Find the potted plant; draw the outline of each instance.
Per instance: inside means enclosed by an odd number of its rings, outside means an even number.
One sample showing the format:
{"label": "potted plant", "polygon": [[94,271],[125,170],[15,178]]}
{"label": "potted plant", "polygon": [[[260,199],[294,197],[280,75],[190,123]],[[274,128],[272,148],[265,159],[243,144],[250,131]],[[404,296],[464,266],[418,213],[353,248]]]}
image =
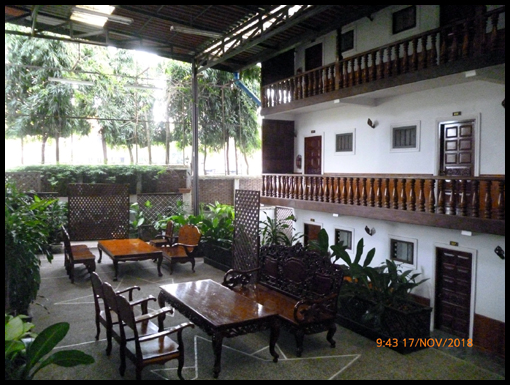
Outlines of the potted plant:
{"label": "potted plant", "polygon": [[[145,214],[143,210],[137,202],[130,204],[130,238],[139,238],[145,241],[148,241],[156,236],[157,231],[154,227],[154,225],[146,222]],[[144,205],[149,210],[152,206],[151,202],[147,200]]]}
{"label": "potted plant", "polygon": [[370,267],[375,254],[375,248],[370,250],[361,264],[361,260],[364,246],[364,242],[361,238],[357,245],[355,259],[351,260],[343,245],[332,246],[334,262],[341,258],[346,264],[344,274],[344,281],[339,298],[339,307],[337,320],[339,324],[367,337],[382,342],[382,346],[387,346],[401,353],[407,353],[420,349],[422,345],[410,343],[413,341],[424,340],[430,337],[430,317],[432,308],[416,303],[410,294],[411,290],[428,280],[417,280],[421,273],[413,273],[413,270],[406,270],[391,260],[387,260],[379,267]]}
{"label": "potted plant", "polygon": [[81,364],[88,365],[95,362],[93,357],[78,350],[64,350],[56,352],[48,356],[54,348],[66,335],[69,329],[69,323],[65,322],[57,323],[50,326],[38,334],[31,331],[35,325],[26,321],[26,317],[22,315],[14,316],[5,314],[5,380],[32,380],[39,370],[51,364],[66,367],[73,367]]}
{"label": "potted plant", "polygon": [[55,203],[57,199],[39,199],[18,190],[14,184],[6,181],[5,186],[5,313],[15,315],[23,314],[28,315],[29,305],[36,299],[41,280],[40,273],[40,256],[45,256],[51,263],[53,256],[48,241],[51,229],[48,225],[52,220],[48,207]]}
{"label": "potted plant", "polygon": [[[48,205],[46,210],[48,215],[48,220],[47,224],[49,228],[49,234],[48,243],[51,247],[52,253],[59,253],[63,252],[62,249],[63,236],[62,231],[62,226],[66,225],[68,221],[68,205],[66,202],[62,202],[56,199],[49,205]],[[33,199],[37,200],[39,199],[36,195]]]}
{"label": "potted plant", "polygon": [[340,265],[344,270],[344,281],[340,292],[337,322],[343,326],[367,337],[382,342],[382,346],[387,346],[401,353],[409,353],[422,347],[411,342],[430,337],[430,316],[432,309],[415,302],[410,294],[411,290],[428,280],[416,281],[420,274],[409,270],[403,270],[402,266],[391,260],[386,260],[381,266],[375,267],[370,266],[375,256],[376,248],[369,250],[362,263],[364,240],[360,239],[357,245],[354,260],[350,257],[343,242],[336,245],[329,246],[329,238],[327,233],[323,228],[319,233],[318,241],[311,243],[310,247],[332,258],[333,263],[342,260],[347,265]]}
{"label": "potted plant", "polygon": [[[260,232],[261,246],[272,246],[276,245],[291,246],[297,242],[305,235],[300,233],[293,234],[289,237],[289,230],[292,226],[287,222],[291,221],[295,221],[295,217],[292,215],[280,220],[271,218],[266,212],[266,219],[260,222]],[[292,227],[292,234],[294,230]]]}

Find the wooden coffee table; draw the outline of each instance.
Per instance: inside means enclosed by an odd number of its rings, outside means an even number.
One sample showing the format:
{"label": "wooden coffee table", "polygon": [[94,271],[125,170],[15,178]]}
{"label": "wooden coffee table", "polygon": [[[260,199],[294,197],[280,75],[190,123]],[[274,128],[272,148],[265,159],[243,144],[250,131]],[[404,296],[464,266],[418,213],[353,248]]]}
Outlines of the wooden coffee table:
{"label": "wooden coffee table", "polygon": [[218,378],[221,368],[221,362],[222,342],[225,337],[229,338],[254,332],[271,329],[269,350],[276,364],[279,356],[275,350],[275,345],[278,339],[280,327],[277,313],[272,311],[250,299],[238,294],[216,282],[211,280],[198,281],[179,283],[162,286],[158,299],[161,308],[167,302],[182,314],[212,337],[212,344],[215,360],[213,371],[214,378]]}
{"label": "wooden coffee table", "polygon": [[98,263],[101,263],[103,250],[112,260],[114,265],[115,273],[114,281],[117,281],[118,275],[118,263],[128,261],[138,261],[152,259],[152,260],[157,259],[158,276],[162,277],[161,267],[163,256],[161,249],[152,246],[140,239],[115,239],[113,240],[102,240],[98,242],[99,258]]}

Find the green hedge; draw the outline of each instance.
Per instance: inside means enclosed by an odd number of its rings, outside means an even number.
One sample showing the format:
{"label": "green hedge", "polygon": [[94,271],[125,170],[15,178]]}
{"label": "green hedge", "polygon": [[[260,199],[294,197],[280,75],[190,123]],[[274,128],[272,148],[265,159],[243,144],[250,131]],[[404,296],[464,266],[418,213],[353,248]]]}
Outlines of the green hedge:
{"label": "green hedge", "polygon": [[126,184],[130,185],[130,194],[137,194],[137,186],[139,180],[143,187],[143,191],[138,191],[144,193],[152,193],[156,192],[158,179],[161,174],[166,172],[167,168],[164,166],[109,166],[105,165],[93,166],[46,165],[36,165],[32,166],[25,166],[5,171],[12,172],[40,172],[42,176],[41,185],[41,191],[46,192],[56,192],[60,196],[68,196],[67,187],[69,183],[105,183]]}

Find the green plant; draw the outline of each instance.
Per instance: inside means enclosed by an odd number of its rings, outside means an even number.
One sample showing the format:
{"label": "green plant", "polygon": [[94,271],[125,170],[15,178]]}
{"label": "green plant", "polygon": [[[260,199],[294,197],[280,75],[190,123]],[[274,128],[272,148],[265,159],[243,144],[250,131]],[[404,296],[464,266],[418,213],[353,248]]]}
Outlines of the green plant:
{"label": "green plant", "polygon": [[56,199],[38,199],[18,190],[15,184],[8,181],[5,184],[5,301],[7,312],[15,315],[28,314],[29,305],[36,299],[41,280],[40,275],[40,256],[45,256],[50,263],[53,259],[53,255],[49,247],[48,240],[50,236],[50,229],[47,224],[52,220],[48,207],[55,203]]}
{"label": "green plant", "polygon": [[[138,230],[145,222],[145,218],[144,213],[140,206],[137,202],[130,204],[130,229],[133,231],[138,231]],[[147,200],[144,205],[147,208],[151,208],[152,206],[151,202]]]}
{"label": "green plant", "polygon": [[38,334],[31,331],[35,325],[25,321],[26,317],[21,315],[15,317],[5,313],[5,380],[32,380],[39,371],[48,365],[52,364],[64,367],[73,367],[81,364],[88,365],[95,362],[93,357],[78,350],[65,350],[54,353],[48,356],[55,347],[66,335],[69,329],[69,323],[65,322],[54,324],[48,327]]}
{"label": "green plant", "polygon": [[[62,226],[67,225],[68,219],[68,206],[67,202],[62,202],[57,199],[47,206],[46,211],[48,218],[47,225],[49,229],[49,233],[48,244],[56,244],[61,243],[63,239],[62,237],[61,230]],[[34,196],[34,200],[39,200],[38,195]]]}
{"label": "green plant", "polygon": [[234,232],[234,223],[235,215],[234,206],[223,204],[216,202],[213,204],[208,204],[202,208],[202,219],[198,226],[202,234],[201,242],[203,243],[214,244],[226,248],[230,248],[232,244]]}
{"label": "green plant", "polygon": [[260,229],[261,245],[283,245],[290,246],[297,242],[300,238],[304,237],[302,233],[296,233],[289,237],[288,233],[288,229],[294,230],[292,226],[287,223],[290,221],[295,221],[295,217],[291,215],[282,220],[273,219],[265,212],[266,218],[264,221],[260,221]]}

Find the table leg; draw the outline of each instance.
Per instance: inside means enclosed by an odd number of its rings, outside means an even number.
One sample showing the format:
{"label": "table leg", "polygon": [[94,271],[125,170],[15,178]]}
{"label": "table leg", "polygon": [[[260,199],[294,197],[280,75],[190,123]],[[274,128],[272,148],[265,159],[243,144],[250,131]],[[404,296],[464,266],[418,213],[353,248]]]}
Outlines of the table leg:
{"label": "table leg", "polygon": [[270,345],[269,347],[270,353],[273,357],[273,362],[276,363],[278,362],[279,355],[276,353],[275,346],[279,337],[280,332],[280,328],[279,321],[275,320],[271,328],[270,339]]}
{"label": "table leg", "polygon": [[221,361],[222,347],[223,335],[220,333],[217,333],[213,334],[212,339],[213,350],[215,357],[215,361],[213,370],[214,378],[218,378],[221,370]]}
{"label": "table leg", "polygon": [[162,263],[163,259],[163,256],[162,255],[158,257],[157,266],[158,273],[159,277],[162,277],[161,268]]}
{"label": "table leg", "polygon": [[102,259],[102,250],[99,248],[98,247],[99,255],[98,263],[101,263]]}
{"label": "table leg", "polygon": [[114,259],[113,263],[114,265],[115,275],[113,280],[116,281],[118,280],[118,261],[115,261]]}

